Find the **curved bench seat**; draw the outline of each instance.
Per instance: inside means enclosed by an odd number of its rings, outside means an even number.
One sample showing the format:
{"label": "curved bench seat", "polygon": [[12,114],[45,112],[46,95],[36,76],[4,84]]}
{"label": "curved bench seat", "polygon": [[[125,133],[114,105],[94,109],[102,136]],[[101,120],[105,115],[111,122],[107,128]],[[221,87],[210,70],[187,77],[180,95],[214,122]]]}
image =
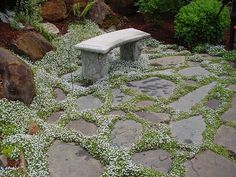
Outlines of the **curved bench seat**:
{"label": "curved bench seat", "polygon": [[125,44],[135,42],[145,38],[150,37],[150,34],[133,28],[128,28],[130,29],[126,29],[108,33],[92,38],[75,45],[75,48],[86,51],[97,53],[105,54],[117,47]]}

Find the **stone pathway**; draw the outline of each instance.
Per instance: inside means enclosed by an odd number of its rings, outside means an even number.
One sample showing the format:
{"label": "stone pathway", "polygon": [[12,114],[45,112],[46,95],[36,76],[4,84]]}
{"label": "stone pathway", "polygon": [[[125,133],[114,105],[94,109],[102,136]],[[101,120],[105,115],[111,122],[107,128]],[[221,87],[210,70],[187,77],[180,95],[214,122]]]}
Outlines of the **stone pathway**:
{"label": "stone pathway", "polygon": [[165,80],[158,78],[150,78],[143,80],[139,81],[135,81],[131,82],[128,83],[127,86],[143,93],[145,93],[149,95],[149,96],[158,97],[162,97],[166,98],[170,97],[173,92],[175,86],[173,82]]}
{"label": "stone pathway", "polygon": [[207,96],[209,91],[214,87],[216,83],[211,83],[211,84],[201,87],[194,91],[189,93],[183,97],[182,96],[179,100],[172,103],[169,105],[172,107],[177,111],[179,111],[190,112],[192,107],[196,104],[200,102],[201,100]]}
{"label": "stone pathway", "polygon": [[[189,60],[189,55],[195,57],[190,52],[173,45],[164,45],[152,40],[146,41],[145,58],[132,64],[124,61],[116,60],[108,77],[98,82],[89,84],[82,78],[79,53],[73,49],[74,41],[70,45],[71,40],[81,41],[81,35],[89,33],[84,39],[100,33],[96,26],[83,26],[74,29],[59,42],[58,50],[53,52],[37,64],[35,68],[35,78],[37,85],[37,96],[35,101],[28,107],[18,103],[2,101],[0,105],[1,117],[0,124],[4,123],[2,119],[9,122],[4,130],[0,129],[0,133],[7,134],[0,138],[5,153],[10,153],[12,148],[18,166],[10,168],[13,162],[8,162],[6,156],[0,152],[0,176],[17,176],[21,172],[27,172],[25,176],[68,177],[130,176],[134,177],[144,176],[185,177],[236,177],[236,86],[236,70],[232,68],[225,62],[208,54],[202,54],[202,61]],[[23,151],[26,166],[24,170],[19,169],[19,162],[23,159],[16,159],[19,149]],[[37,128],[37,132],[28,134],[28,123],[33,121]],[[224,73],[217,68],[227,68]],[[115,57],[119,57],[119,50],[117,49]],[[223,76],[227,72],[227,79]],[[11,132],[11,127],[15,127]]]}

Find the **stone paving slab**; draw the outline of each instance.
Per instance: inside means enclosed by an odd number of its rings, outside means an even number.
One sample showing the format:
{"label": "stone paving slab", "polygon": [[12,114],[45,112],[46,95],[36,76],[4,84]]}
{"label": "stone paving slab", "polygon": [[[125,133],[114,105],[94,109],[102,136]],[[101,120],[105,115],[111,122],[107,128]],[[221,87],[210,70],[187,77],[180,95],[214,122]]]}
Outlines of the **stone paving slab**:
{"label": "stone paving slab", "polygon": [[79,176],[84,177],[100,177],[102,173],[102,167],[101,163],[90,155],[83,149],[79,146],[78,146],[73,143],[64,143],[57,140],[53,143],[49,149],[47,154],[48,156],[49,170],[51,177],[75,177]]}
{"label": "stone paving slab", "polygon": [[209,100],[206,104],[206,106],[214,110],[218,109],[220,105],[220,101],[216,99],[211,99],[213,100]]}
{"label": "stone paving slab", "polygon": [[234,95],[233,99],[231,105],[232,103],[232,107],[221,116],[221,117],[223,120],[232,121],[236,122],[236,95]]}
{"label": "stone paving slab", "polygon": [[96,109],[102,106],[102,102],[97,98],[91,95],[87,95],[89,96],[84,96],[77,99],[77,108],[79,111],[83,111],[87,110]]}
{"label": "stone paving slab", "polygon": [[154,104],[154,102],[149,100],[145,100],[145,101],[138,102],[136,105],[137,107],[144,108],[149,106],[153,106]]}
{"label": "stone paving slab", "polygon": [[187,64],[191,67],[198,67],[202,64],[199,62],[198,62],[188,61]]}
{"label": "stone paving slab", "polygon": [[56,112],[51,115],[48,119],[47,122],[49,123],[53,123],[57,122],[64,113],[64,111],[58,111],[60,112]]}
{"label": "stone paving slab", "polygon": [[86,121],[82,119],[78,120],[77,120],[69,122],[66,126],[66,127],[74,130],[79,131],[86,135],[91,136],[95,134],[96,134],[97,128],[98,127],[94,124]]}
{"label": "stone paving slab", "polygon": [[172,135],[174,139],[181,143],[201,145],[203,139],[202,134],[206,127],[205,123],[202,117],[203,116],[195,116],[188,119],[181,120],[179,121],[173,122],[170,124],[171,132]]}
{"label": "stone paving slab", "polygon": [[227,88],[231,90],[236,91],[236,85],[229,85]]}
{"label": "stone paving slab", "polygon": [[144,166],[144,167],[152,169],[163,173],[167,173],[170,169],[172,161],[171,158],[170,154],[167,151],[159,149],[157,150],[152,150],[138,153],[134,154],[131,158],[136,164]]}
{"label": "stone paving slab", "polygon": [[222,125],[218,130],[214,140],[214,143],[221,145],[232,151],[236,154],[236,129]]}
{"label": "stone paving slab", "polygon": [[179,71],[179,75],[180,73],[181,75],[190,77],[193,76],[209,76],[210,74],[210,72],[203,68],[199,66],[195,67],[193,67],[184,69]]}
{"label": "stone paving slab", "polygon": [[170,121],[170,115],[166,113],[159,113],[147,111],[139,111],[134,113],[139,116],[139,117],[149,121],[153,123],[169,123]]}
{"label": "stone paving slab", "polygon": [[127,120],[123,121],[118,121],[115,125],[113,130],[111,134],[112,141],[112,145],[118,147],[130,147],[132,143],[133,143],[139,140],[141,135],[142,127],[142,125],[141,124],[136,122],[132,120]]}
{"label": "stone paving slab", "polygon": [[209,92],[216,84],[214,81],[213,83],[212,83],[208,85],[203,86],[193,91],[182,97],[178,100],[170,104],[170,106],[174,108],[177,111],[190,112],[192,107],[193,106],[198,103],[205,97],[207,96]]}
{"label": "stone paving slab", "polygon": [[166,80],[154,77],[139,81],[135,81],[127,83],[127,86],[136,90],[147,94],[154,97],[160,97],[169,98],[173,93],[173,92],[175,85],[173,82]]}
{"label": "stone paving slab", "polygon": [[230,160],[223,157],[214,153],[211,151],[206,151],[199,154],[193,159],[185,163],[185,168],[186,172],[185,173],[186,177],[235,177],[236,171],[236,164],[231,161]]}
{"label": "stone paving slab", "polygon": [[128,95],[126,95],[123,93],[122,93],[120,89],[113,89],[112,92],[113,96],[113,100],[112,104],[115,106],[119,106],[118,105],[127,101],[132,97]]}
{"label": "stone paving slab", "polygon": [[185,62],[185,56],[172,56],[168,57],[165,57],[152,60],[150,60],[150,64],[153,66],[172,66],[183,65]]}
{"label": "stone paving slab", "polygon": [[56,99],[58,102],[63,101],[66,97],[65,93],[63,92],[64,91],[58,88],[57,87],[54,91],[55,95],[56,95]]}

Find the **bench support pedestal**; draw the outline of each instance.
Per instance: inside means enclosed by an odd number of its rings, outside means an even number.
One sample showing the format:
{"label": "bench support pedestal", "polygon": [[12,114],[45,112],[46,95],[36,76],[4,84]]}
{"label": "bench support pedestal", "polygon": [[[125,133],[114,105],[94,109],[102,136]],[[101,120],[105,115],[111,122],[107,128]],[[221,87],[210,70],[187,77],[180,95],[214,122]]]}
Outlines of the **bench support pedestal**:
{"label": "bench support pedestal", "polygon": [[86,79],[94,81],[98,80],[106,76],[108,72],[110,66],[109,61],[109,54],[101,54],[84,51],[81,51],[82,63],[82,76]]}
{"label": "bench support pedestal", "polygon": [[121,59],[128,61],[134,61],[138,60],[141,54],[141,44],[138,42],[131,42],[133,43],[128,43],[124,45],[123,44],[120,48],[120,55]]}

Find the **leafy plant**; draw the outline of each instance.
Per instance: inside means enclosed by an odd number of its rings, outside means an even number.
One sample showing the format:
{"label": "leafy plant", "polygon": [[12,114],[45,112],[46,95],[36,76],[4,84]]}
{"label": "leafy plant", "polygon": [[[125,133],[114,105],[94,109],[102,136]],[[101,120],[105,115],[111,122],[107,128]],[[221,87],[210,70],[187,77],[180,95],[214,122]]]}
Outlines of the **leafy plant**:
{"label": "leafy plant", "polygon": [[74,5],[73,3],[72,9],[73,15],[76,16],[80,16],[80,7],[81,9],[80,3],[75,3]]}
{"label": "leafy plant", "polygon": [[94,1],[90,2],[88,2],[86,6],[82,12],[80,16],[80,17],[84,18],[92,8],[94,4]]}
{"label": "leafy plant", "polygon": [[236,50],[232,50],[234,51],[228,51],[223,54],[223,59],[228,60],[226,61],[231,61],[236,62]]}
{"label": "leafy plant", "polygon": [[189,5],[182,7],[176,17],[175,22],[175,35],[178,40],[189,47],[193,47],[199,44],[209,43],[210,44],[216,44],[222,41],[225,29],[229,26],[229,10],[225,7],[218,18],[217,15],[220,9],[221,5],[220,1],[216,0],[194,0]]}

